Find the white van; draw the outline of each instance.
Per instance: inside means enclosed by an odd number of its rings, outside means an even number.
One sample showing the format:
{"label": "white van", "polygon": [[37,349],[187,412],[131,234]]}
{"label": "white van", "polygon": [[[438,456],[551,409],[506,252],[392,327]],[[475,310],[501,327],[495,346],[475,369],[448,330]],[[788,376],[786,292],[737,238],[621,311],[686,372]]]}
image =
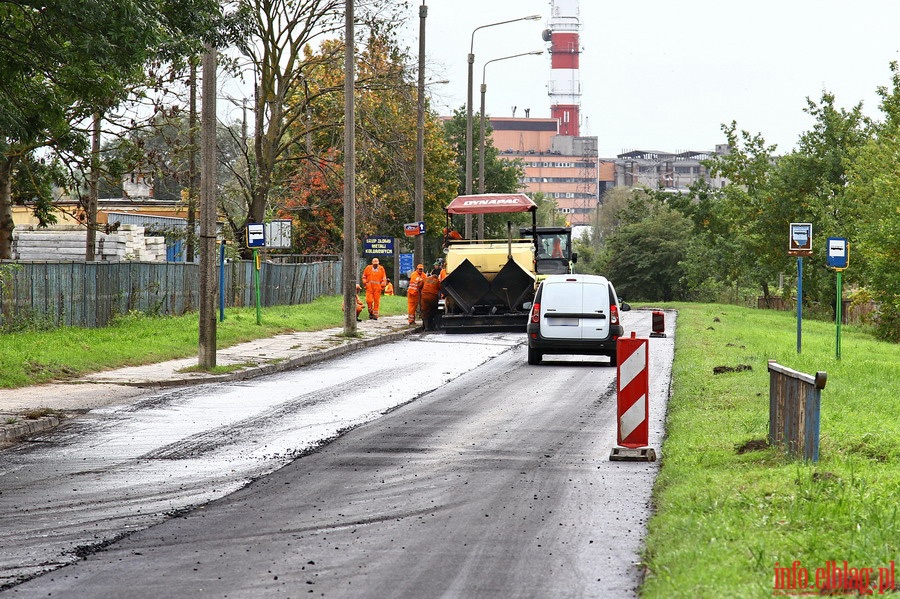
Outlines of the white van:
{"label": "white van", "polygon": [[616,339],[624,335],[619,312],[631,310],[627,303],[620,304],[612,283],[602,276],[569,274],[547,276],[541,283],[535,296],[527,326],[528,363],[533,365],[540,364],[545,354],[581,354],[609,356],[612,364],[616,365]]}

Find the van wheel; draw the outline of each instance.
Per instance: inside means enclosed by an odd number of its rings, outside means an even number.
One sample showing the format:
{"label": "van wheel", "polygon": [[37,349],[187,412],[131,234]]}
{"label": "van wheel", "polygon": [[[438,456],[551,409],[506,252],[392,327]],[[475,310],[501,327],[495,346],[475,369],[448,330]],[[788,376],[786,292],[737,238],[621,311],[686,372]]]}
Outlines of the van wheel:
{"label": "van wheel", "polygon": [[534,348],[528,347],[528,365],[538,365],[541,363],[543,355],[540,351]]}

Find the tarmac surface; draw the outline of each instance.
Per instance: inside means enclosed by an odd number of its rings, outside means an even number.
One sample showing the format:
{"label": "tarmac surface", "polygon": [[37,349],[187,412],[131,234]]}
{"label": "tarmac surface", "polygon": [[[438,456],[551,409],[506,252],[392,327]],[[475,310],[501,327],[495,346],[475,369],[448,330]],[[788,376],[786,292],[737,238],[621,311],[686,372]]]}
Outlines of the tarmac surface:
{"label": "tarmac surface", "polygon": [[299,367],[336,357],[360,349],[397,340],[423,331],[422,324],[408,325],[406,315],[381,317],[377,320],[364,320],[357,323],[358,338],[343,337],[343,327],[278,335],[216,350],[216,366],[233,366],[234,370],[226,373],[212,374],[196,370],[199,358],[193,357],[140,366],[127,367],[88,374],[78,379],[15,389],[0,389],[0,445],[11,443],[58,425],[66,418],[72,418],[96,408],[123,403],[159,388],[249,379]]}

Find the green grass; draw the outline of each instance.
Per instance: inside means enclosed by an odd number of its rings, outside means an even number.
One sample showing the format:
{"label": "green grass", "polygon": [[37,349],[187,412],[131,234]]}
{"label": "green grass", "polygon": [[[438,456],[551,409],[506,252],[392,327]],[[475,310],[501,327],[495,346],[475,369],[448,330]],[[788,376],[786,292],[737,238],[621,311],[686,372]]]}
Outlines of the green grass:
{"label": "green grass", "polygon": [[[642,598],[699,597],[772,597],[776,561],[782,568],[798,561],[809,571],[811,584],[815,584],[815,572],[831,560],[852,567],[879,569],[900,557],[900,426],[897,401],[900,394],[900,347],[877,341],[855,327],[842,327],[842,360],[835,358],[835,324],[804,319],[802,354],[796,352],[796,322],[794,314],[717,305],[678,304],[678,312],[672,395],[669,404],[661,470],[653,493],[656,512],[650,522],[644,559],[647,573],[641,592]],[[738,452],[747,442],[767,439],[768,409],[768,359],[804,373],[828,372],[828,383],[822,392],[819,463],[813,464],[790,459],[777,447]],[[750,365],[753,369],[713,376],[713,367]]]}
{"label": "green grass", "polygon": [[[99,329],[63,328],[46,331],[0,333],[0,388],[15,388],[57,380],[67,380],[89,373],[118,367],[138,365],[198,355],[198,315],[194,313],[179,317],[148,317],[138,314],[121,317],[111,326]],[[224,323],[217,320],[216,331],[217,347],[221,348],[247,341],[286,332],[315,330],[343,326],[343,316],[340,296],[322,297],[310,304],[265,308],[261,309],[261,324],[256,324],[256,308],[227,309]],[[387,315],[406,314],[406,297],[384,296],[381,305],[381,313]]]}

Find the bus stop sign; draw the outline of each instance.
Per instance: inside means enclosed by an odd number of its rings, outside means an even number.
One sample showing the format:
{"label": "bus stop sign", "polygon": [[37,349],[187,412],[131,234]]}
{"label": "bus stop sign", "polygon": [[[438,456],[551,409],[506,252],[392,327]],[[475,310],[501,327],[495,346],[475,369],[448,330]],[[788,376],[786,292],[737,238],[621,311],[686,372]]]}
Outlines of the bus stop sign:
{"label": "bus stop sign", "polygon": [[847,268],[849,263],[849,244],[846,238],[834,237],[828,238],[827,253],[827,267],[835,269],[842,270]]}

